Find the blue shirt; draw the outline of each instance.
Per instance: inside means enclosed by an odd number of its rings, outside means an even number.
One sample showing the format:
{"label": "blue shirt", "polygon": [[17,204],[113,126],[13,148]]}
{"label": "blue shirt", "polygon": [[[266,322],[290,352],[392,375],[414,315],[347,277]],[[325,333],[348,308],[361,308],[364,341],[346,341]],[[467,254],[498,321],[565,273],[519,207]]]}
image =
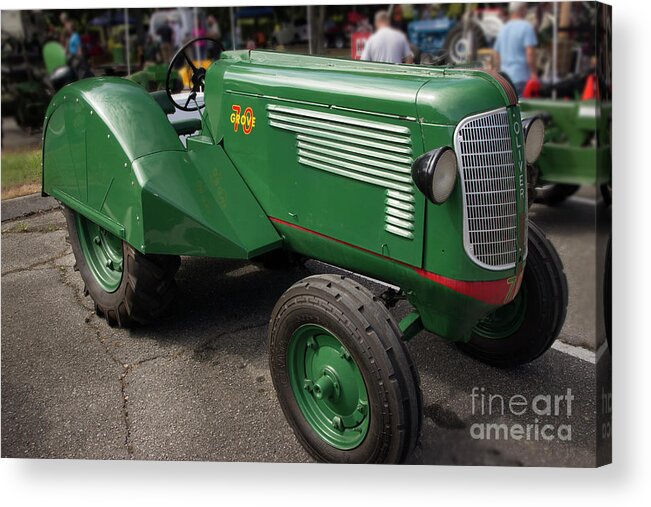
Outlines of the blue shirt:
{"label": "blue shirt", "polygon": [[81,40],[80,36],[77,32],[73,32],[68,40],[68,44],[67,51],[70,56],[77,56],[78,52],[81,45]]}
{"label": "blue shirt", "polygon": [[501,68],[509,77],[515,83],[522,83],[528,81],[531,74],[531,71],[527,63],[526,54],[526,48],[537,46],[537,38],[534,30],[530,23],[524,20],[517,19],[508,21],[499,33],[495,43],[494,48],[500,55]]}

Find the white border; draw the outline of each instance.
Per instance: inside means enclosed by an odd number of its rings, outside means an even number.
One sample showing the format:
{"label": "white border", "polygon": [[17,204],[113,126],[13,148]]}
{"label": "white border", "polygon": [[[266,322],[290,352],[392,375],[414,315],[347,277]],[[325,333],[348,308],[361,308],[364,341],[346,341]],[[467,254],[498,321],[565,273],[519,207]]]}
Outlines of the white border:
{"label": "white border", "polygon": [[[649,423],[651,416],[649,393],[651,386],[651,339],[649,335],[649,288],[651,281],[649,218],[651,175],[648,167],[648,85],[650,77],[648,43],[651,3],[630,0],[610,0],[614,6],[614,53],[613,166],[615,170],[615,206],[613,210],[614,250],[614,367],[616,379],[614,397],[614,465],[597,470],[465,467],[405,467],[270,465],[244,464],[4,460],[0,461],[0,480],[4,505],[90,506],[141,505],[265,505],[326,505],[334,502],[367,505],[461,505],[502,506],[644,505],[651,496]],[[85,7],[83,1],[24,1],[19,4],[2,0],[1,8],[38,8]],[[188,3],[183,0],[139,0],[137,6],[168,6]],[[252,5],[305,4],[290,0],[259,0]],[[196,5],[217,5],[217,1],[196,0]],[[233,0],[232,5],[245,3]]]}

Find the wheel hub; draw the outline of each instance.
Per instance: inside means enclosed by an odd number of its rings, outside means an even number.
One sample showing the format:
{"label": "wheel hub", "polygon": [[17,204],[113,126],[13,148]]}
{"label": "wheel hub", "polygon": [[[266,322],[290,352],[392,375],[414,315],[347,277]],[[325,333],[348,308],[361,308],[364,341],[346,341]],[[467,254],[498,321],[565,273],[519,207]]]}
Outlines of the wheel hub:
{"label": "wheel hub", "polygon": [[96,281],[106,292],[114,292],[121,284],[124,261],[121,240],[96,224],[78,214],[77,219],[77,230],[82,251],[87,264]]}
{"label": "wheel hub", "polygon": [[293,333],[288,350],[288,368],[292,389],[297,403],[305,418],[315,432],[324,440],[336,448],[348,450],[356,447],[362,443],[368,431],[370,415],[368,409],[368,394],[361,372],[350,353],[333,334],[321,326],[309,324],[300,327]]}
{"label": "wheel hub", "polygon": [[490,314],[477,324],[474,329],[475,333],[486,338],[499,339],[507,337],[514,333],[520,328],[524,321],[526,316],[526,288],[524,282],[518,293],[512,302],[499,308]]}

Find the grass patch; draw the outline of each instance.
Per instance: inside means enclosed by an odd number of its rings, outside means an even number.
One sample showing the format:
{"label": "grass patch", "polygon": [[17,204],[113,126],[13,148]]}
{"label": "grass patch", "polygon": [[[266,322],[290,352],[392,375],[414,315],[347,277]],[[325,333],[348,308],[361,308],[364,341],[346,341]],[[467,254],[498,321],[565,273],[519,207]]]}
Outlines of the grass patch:
{"label": "grass patch", "polygon": [[31,150],[2,152],[1,159],[1,179],[2,199],[6,199],[40,191],[41,183],[41,160],[42,154],[40,148]]}

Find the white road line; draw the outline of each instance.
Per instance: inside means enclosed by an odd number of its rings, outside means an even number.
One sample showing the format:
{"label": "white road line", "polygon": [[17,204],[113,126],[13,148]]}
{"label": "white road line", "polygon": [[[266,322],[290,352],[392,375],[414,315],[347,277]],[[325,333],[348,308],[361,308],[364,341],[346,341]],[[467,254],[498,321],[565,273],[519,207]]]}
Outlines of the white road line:
{"label": "white road line", "polygon": [[557,340],[552,344],[552,348],[558,351],[590,363],[592,364],[596,364],[597,357],[595,352],[589,350],[584,348],[572,345],[567,344],[558,340]]}
{"label": "white road line", "polygon": [[568,200],[592,206],[596,206],[599,202],[593,198],[589,198],[581,196],[572,196],[568,198]]}

